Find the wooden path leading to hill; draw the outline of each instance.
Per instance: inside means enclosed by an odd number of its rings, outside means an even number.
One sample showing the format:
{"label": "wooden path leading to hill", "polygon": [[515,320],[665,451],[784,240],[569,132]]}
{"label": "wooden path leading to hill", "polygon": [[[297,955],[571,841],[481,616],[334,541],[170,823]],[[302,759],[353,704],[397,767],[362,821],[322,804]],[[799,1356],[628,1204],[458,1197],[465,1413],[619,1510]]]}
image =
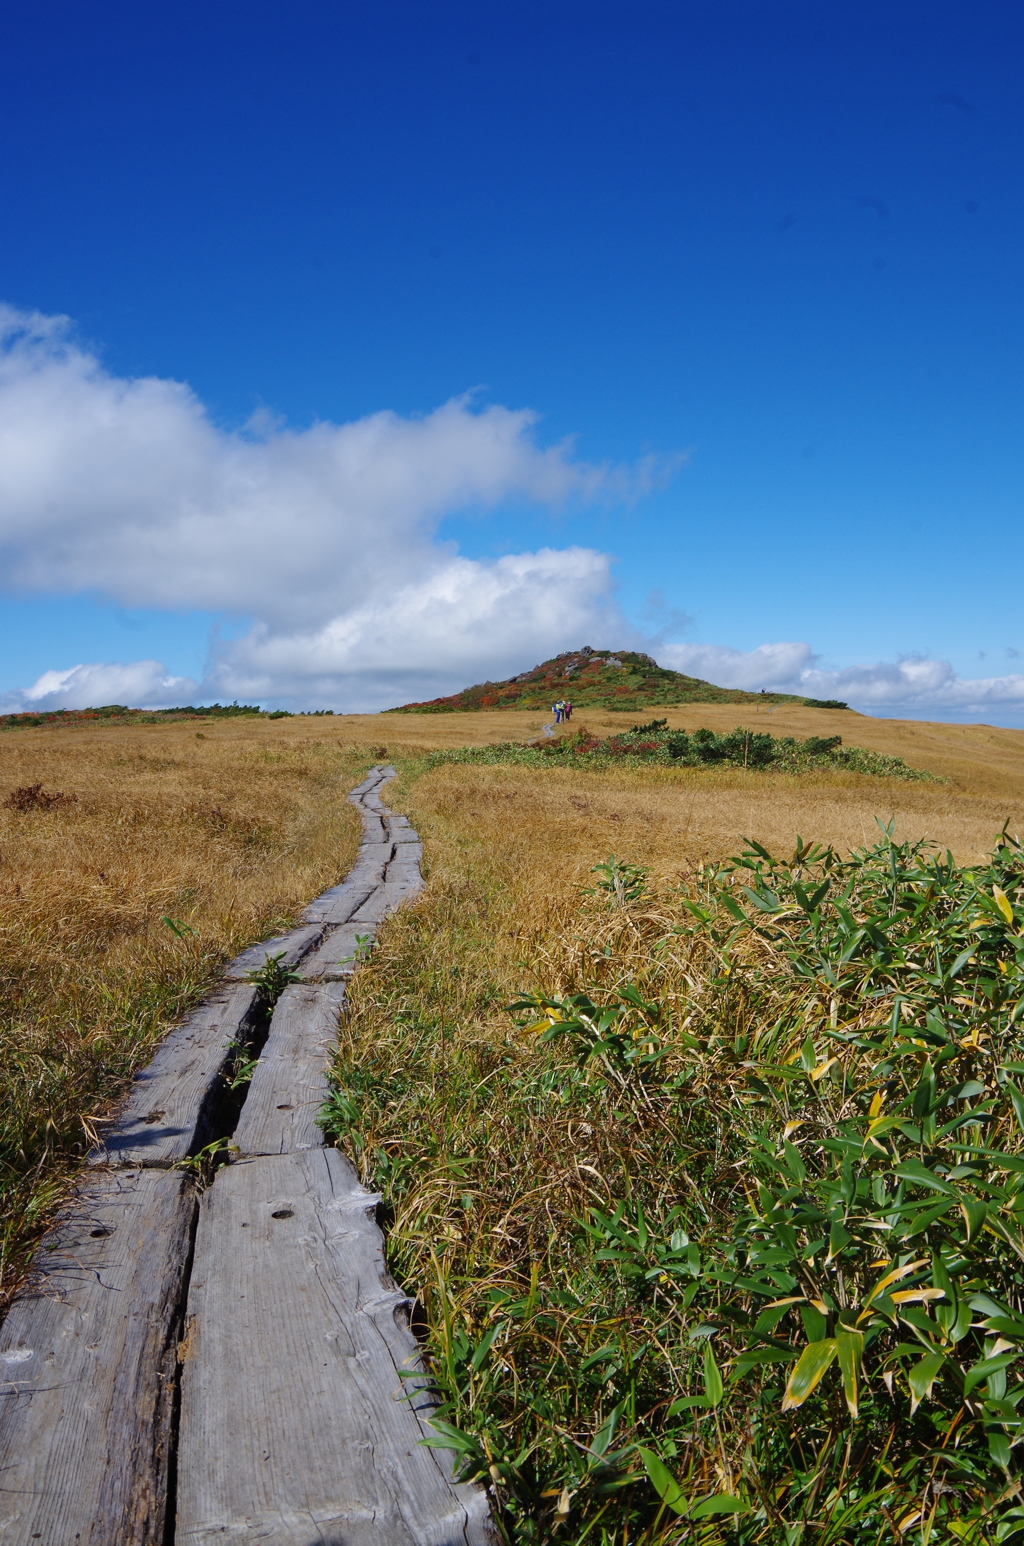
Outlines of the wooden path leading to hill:
{"label": "wooden path leading to hill", "polygon": [[[327,1093],[327,1071],[346,985],[360,949],[383,918],[422,888],[418,834],[381,804],[379,790],[395,770],[377,767],[350,797],[361,809],[365,837],[350,875],[307,908],[303,927],[244,953],[226,970],[227,982],[166,1038],[151,1064],[141,1073],[68,1204],[40,1245],[29,1281],[0,1328],[0,1541],[5,1546],[243,1546],[481,1546],[493,1540],[486,1497],[479,1488],[452,1482],[449,1453],[422,1445],[429,1406],[409,1320],[410,1304],[388,1276],[375,1211],[379,1198],[363,1189],[348,1159],[325,1143],[314,1118]],[[267,1028],[246,973],[278,951],[302,977],[280,997]],[[183,1160],[227,1137],[235,1157],[200,1194]],[[260,1055],[239,1112],[225,1075],[240,1046]]]}

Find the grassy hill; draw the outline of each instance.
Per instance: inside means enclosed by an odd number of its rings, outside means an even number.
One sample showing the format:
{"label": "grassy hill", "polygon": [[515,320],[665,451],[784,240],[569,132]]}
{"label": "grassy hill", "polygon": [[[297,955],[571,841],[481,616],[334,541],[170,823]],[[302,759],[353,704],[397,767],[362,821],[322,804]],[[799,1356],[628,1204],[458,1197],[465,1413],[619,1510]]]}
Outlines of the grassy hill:
{"label": "grassy hill", "polygon": [[570,698],[574,706],[629,710],[688,703],[800,703],[808,701],[794,695],[758,693],[722,688],[658,665],[649,655],[628,651],[594,651],[588,648],[564,653],[506,681],[481,683],[446,697],[402,706],[390,712],[433,713],[495,709],[547,709],[559,698]]}

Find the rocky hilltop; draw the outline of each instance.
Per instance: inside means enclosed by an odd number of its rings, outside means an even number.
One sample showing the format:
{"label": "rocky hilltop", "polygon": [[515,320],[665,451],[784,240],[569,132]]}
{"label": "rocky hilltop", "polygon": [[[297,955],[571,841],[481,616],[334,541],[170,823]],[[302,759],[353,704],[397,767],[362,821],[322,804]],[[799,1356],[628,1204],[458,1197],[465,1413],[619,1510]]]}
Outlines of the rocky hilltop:
{"label": "rocky hilltop", "polygon": [[427,702],[405,704],[390,712],[427,713],[505,709],[549,709],[556,699],[569,698],[574,706],[629,710],[689,703],[801,703],[809,701],[793,695],[725,689],[658,665],[651,656],[638,652],[597,650],[587,646],[580,650],[565,652],[507,681],[482,683]]}

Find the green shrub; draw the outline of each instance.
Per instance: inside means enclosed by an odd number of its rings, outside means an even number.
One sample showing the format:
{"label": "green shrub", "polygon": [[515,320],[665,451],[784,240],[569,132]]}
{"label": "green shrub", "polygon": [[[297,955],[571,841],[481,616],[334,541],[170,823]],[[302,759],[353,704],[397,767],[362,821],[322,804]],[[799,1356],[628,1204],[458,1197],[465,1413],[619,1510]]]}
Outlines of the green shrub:
{"label": "green shrub", "polygon": [[558,738],[529,745],[511,743],[435,751],[428,760],[431,766],[448,762],[479,763],[512,763],[540,767],[554,761],[561,765],[605,767],[616,764],[637,765],[648,763],[694,767],[719,766],[798,772],[822,768],[842,769],[870,776],[938,782],[932,774],[908,766],[902,759],[856,747],[843,747],[841,736],[811,737],[801,743],[792,737],[776,738],[765,732],[752,732],[742,727],[720,734],[704,727],[691,732],[668,729],[666,720],[656,720],[601,739],[584,728]]}

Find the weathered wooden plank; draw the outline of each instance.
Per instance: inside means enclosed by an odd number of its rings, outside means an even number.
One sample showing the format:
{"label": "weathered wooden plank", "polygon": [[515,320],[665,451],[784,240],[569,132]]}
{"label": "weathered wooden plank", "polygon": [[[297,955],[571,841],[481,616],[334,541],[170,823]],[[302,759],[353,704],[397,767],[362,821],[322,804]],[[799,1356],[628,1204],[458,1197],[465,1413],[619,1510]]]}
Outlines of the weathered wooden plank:
{"label": "weathered wooden plank", "polygon": [[359,797],[376,789],[384,782],[396,775],[396,770],[390,766],[384,767],[377,765],[367,776],[362,783],[354,788],[350,793],[349,798],[355,800]]}
{"label": "weathered wooden plank", "polygon": [[399,878],[392,882],[389,876],[385,881],[357,911],[350,922],[354,925],[364,924],[370,931],[418,892],[421,886],[412,884],[411,879],[407,880]]}
{"label": "weathered wooden plank", "polygon": [[404,876],[398,875],[393,880],[389,877],[388,881],[378,894],[382,896],[383,902],[387,909],[386,916],[415,900],[424,889],[424,883],[418,874]]}
{"label": "weathered wooden plank", "polygon": [[445,1453],[421,1445],[424,1429],[398,1370],[418,1368],[416,1344],[408,1328],[404,1299],[386,1273],[380,1233],[371,1217],[377,1199],[360,1188],[351,1166],[336,1149],[243,1161],[223,1169],[202,1199],[184,1342],[176,1542],[190,1546],[312,1546],[313,1542],[363,1546],[476,1546],[492,1541],[485,1495],[477,1488],[452,1483]]}
{"label": "weathered wooden plank", "polygon": [[419,845],[396,845],[396,856],[388,866],[386,880],[389,885],[400,880],[421,879]]}
{"label": "weathered wooden plank", "polygon": [[366,840],[361,844],[352,868],[357,873],[377,873],[379,866],[387,863],[393,851],[393,841],[388,837],[381,839]]}
{"label": "weathered wooden plank", "polygon": [[320,941],[324,935],[323,920],[313,919],[309,924],[248,948],[225,967],[224,974],[229,980],[242,980],[252,971],[260,969],[268,956],[281,955],[281,965],[292,967]]}
{"label": "weathered wooden plank", "polygon": [[322,924],[346,923],[353,914],[370,896],[379,882],[375,879],[356,881],[349,879],[318,898],[306,908],[304,916]]}
{"label": "weathered wooden plank", "polygon": [[364,808],[362,813],[364,836],[365,843],[382,843],[391,842],[387,829],[383,813],[368,811]]}
{"label": "weathered wooden plank", "polygon": [[315,1119],[328,1094],[327,1070],[337,1038],[338,1017],[344,1005],[345,987],[341,981],[318,986],[288,986],[275,1007],[268,1038],[258,1061],[232,1141],[243,1156],[288,1154],[324,1145],[324,1136]]}
{"label": "weathered wooden plank", "polygon": [[364,923],[343,925],[330,933],[322,946],[302,963],[299,972],[304,981],[343,979],[351,976],[358,963],[361,951],[372,938],[375,931],[375,925]]}
{"label": "weathered wooden plank", "polygon": [[350,873],[360,877],[371,876],[379,881],[384,866],[389,862],[394,850],[394,845],[389,837],[380,841],[366,841],[361,845]]}
{"label": "weathered wooden plank", "polygon": [[373,892],[348,923],[332,931],[317,950],[305,958],[298,971],[304,982],[350,976],[358,964],[361,952],[374,936],[380,923],[401,906],[413,900],[425,887],[417,868],[399,869],[391,880],[392,865],[388,867],[388,879]]}
{"label": "weathered wooden plank", "polygon": [[391,841],[373,841],[361,843],[354,863],[342,882],[323,893],[306,907],[303,916],[311,922],[345,922],[379,882],[392,855],[394,846]]}
{"label": "weathered wooden plank", "polygon": [[181,1161],[209,1141],[211,1125],[222,1090],[220,1080],[231,1043],[246,1036],[257,1007],[257,989],[247,983],[216,991],[164,1040],[151,1063],[137,1075],[117,1116],[105,1133],[101,1145],[88,1157],[91,1164],[166,1166]]}
{"label": "weathered wooden plank", "polygon": [[161,1546],[165,1539],[168,1465],[181,1308],[196,1202],[182,1172],[120,1170],[86,1172],[73,1199],[42,1242],[30,1282],[10,1310],[0,1332],[0,1539],[8,1546],[39,1541],[48,1546]]}

